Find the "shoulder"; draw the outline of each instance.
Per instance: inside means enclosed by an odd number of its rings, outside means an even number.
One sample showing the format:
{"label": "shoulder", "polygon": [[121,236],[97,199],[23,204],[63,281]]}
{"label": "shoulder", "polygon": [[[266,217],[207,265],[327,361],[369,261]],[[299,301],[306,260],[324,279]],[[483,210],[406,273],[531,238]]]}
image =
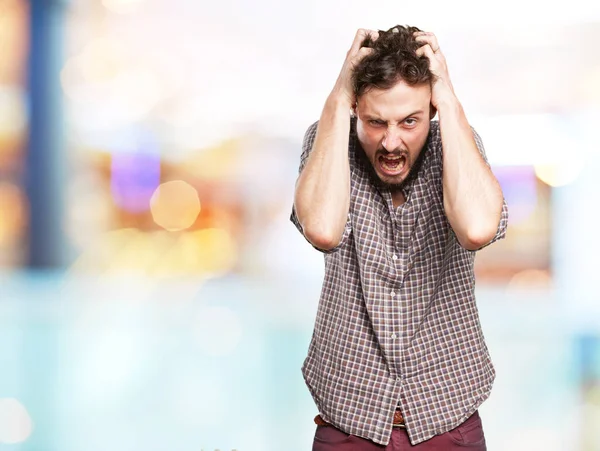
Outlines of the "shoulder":
{"label": "shoulder", "polygon": [[441,136],[439,122],[438,120],[431,120],[430,123],[429,139],[436,143],[441,141]]}
{"label": "shoulder", "polygon": [[312,134],[316,133],[317,127],[318,129],[319,120],[317,120],[314,122],[307,128],[306,133],[307,134],[311,133]]}
{"label": "shoulder", "polygon": [[441,158],[442,152],[442,142],[439,121],[435,120],[430,122],[430,128],[426,143],[426,150],[428,154],[430,159],[436,160]]}
{"label": "shoulder", "polygon": [[303,144],[303,150],[308,151],[310,150],[315,139],[319,122],[318,120],[317,120],[308,127],[304,135]]}

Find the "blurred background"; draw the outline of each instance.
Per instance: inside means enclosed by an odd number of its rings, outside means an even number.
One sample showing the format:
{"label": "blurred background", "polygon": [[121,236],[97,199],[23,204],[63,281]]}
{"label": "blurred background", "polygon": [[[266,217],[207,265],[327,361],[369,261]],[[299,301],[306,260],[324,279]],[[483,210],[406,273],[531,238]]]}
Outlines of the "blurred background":
{"label": "blurred background", "polygon": [[598,212],[600,156],[600,2],[511,0],[485,7],[474,1],[413,3],[310,0],[295,3],[260,0],[191,1],[181,0],[0,0],[0,450],[71,451],[121,450],[300,451],[311,448],[316,410],[299,372],[311,337],[323,272],[323,258],[298,233],[289,220],[304,131],[318,117],[358,27],[384,29],[406,23],[437,33],[458,96],[482,140],[511,210],[508,238],[477,254],[478,300],[485,335],[498,373],[491,397],[480,409],[490,451],[600,451],[600,314]]}

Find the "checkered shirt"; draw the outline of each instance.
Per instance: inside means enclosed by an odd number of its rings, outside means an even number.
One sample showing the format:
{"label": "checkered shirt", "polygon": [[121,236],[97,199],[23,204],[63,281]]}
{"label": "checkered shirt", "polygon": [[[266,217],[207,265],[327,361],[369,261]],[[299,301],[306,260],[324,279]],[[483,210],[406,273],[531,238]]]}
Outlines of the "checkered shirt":
{"label": "checkered shirt", "polygon": [[[416,444],[454,428],[470,417],[489,396],[496,374],[483,336],[474,294],[474,251],[465,250],[459,243],[444,212],[442,178],[442,143],[438,121],[431,121],[421,170],[405,190],[406,202],[397,208],[393,208],[391,192],[374,184],[355,132],[356,122],[353,118],[349,143],[349,156],[351,175],[351,198],[348,219],[340,245],[324,252],[325,274],[312,337],[302,371],[307,386],[323,419],[348,433],[387,445],[390,439],[394,412],[397,406],[401,408],[411,443]],[[304,138],[300,166],[300,172],[305,165],[316,135],[318,122],[309,127]],[[504,202],[500,222],[493,242],[505,236],[508,217],[507,206]],[[485,159],[485,152],[479,135],[473,130],[477,146]],[[302,228],[292,207],[291,220],[302,234]]]}

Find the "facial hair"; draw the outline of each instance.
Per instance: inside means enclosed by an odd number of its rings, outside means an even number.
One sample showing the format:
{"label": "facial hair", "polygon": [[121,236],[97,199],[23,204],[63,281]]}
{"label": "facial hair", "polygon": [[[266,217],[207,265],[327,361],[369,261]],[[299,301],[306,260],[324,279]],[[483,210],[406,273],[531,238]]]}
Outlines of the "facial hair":
{"label": "facial hair", "polygon": [[[361,164],[367,171],[373,183],[379,188],[388,189],[393,192],[400,191],[404,189],[412,183],[417,176],[423,164],[426,155],[429,142],[429,135],[425,143],[413,165],[411,166],[407,175],[400,183],[389,183],[382,180],[376,171],[373,164],[360,144],[357,136],[355,133],[354,138],[356,141],[357,156]],[[383,149],[378,149],[375,153],[375,157],[381,152],[387,153],[387,151]]]}

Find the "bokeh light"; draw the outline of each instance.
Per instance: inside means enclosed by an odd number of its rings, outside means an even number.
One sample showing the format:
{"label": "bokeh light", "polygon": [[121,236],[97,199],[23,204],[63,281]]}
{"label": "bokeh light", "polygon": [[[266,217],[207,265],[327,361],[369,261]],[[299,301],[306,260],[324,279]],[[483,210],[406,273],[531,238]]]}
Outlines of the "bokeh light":
{"label": "bokeh light", "polygon": [[236,243],[231,234],[227,231],[223,229],[213,228],[208,228],[192,232],[182,240],[188,253],[195,251],[202,272],[207,275],[218,276],[232,270],[238,259],[238,252]]}
{"label": "bokeh light", "polygon": [[116,152],[111,157],[111,189],[115,203],[125,210],[134,213],[142,212],[149,209],[151,199],[160,181],[161,165],[160,156],[151,150],[142,147],[136,152]]}
{"label": "bokeh light", "polygon": [[108,36],[91,41],[84,49],[80,56],[76,60],[79,66],[78,68],[84,81],[91,84],[107,82],[115,78],[128,62],[126,48],[115,38]]}
{"label": "bokeh light", "polygon": [[16,240],[21,234],[26,221],[26,198],[24,193],[21,188],[11,183],[0,181],[0,246],[8,245]]}
{"label": "bokeh light", "polygon": [[24,132],[27,121],[25,100],[26,102],[25,92],[19,88],[6,86],[0,86],[0,134],[5,140],[7,136],[19,135]]}
{"label": "bokeh light", "polygon": [[535,174],[540,180],[552,187],[561,187],[575,182],[584,168],[584,163],[583,159],[577,158],[576,155],[570,155],[566,157],[564,162],[557,164],[541,164],[535,165]]}
{"label": "bokeh light", "polygon": [[180,231],[188,228],[194,223],[200,212],[201,206],[199,198],[196,189],[186,182],[179,180],[162,183],[156,190],[152,196],[150,202],[150,206],[153,218],[156,224],[169,231]]}
{"label": "bokeh light", "polygon": [[532,269],[528,269],[519,272],[513,276],[507,285],[506,289],[510,292],[527,291],[535,290],[544,292],[552,288],[553,281],[549,272],[545,270]]}
{"label": "bokeh light", "polygon": [[502,188],[505,199],[510,209],[510,219],[511,225],[516,225],[528,219],[535,210],[538,202],[535,173],[532,167],[528,166],[502,166],[494,168],[494,172]]}
{"label": "bokeh light", "polygon": [[114,129],[143,120],[172,87],[176,82],[174,76],[163,76],[165,82],[161,78],[161,74],[157,73],[152,58],[147,60],[132,47],[115,36],[108,35],[91,41],[80,54],[74,55],[67,60],[61,72],[61,84],[66,95],[72,102],[72,121],[89,129]]}
{"label": "bokeh light", "polygon": [[134,228],[129,228],[108,232],[85,248],[70,269],[70,274],[80,274],[100,272],[106,275],[113,274],[145,274],[150,276],[191,275],[200,276],[204,279],[218,277],[234,270],[239,258],[238,246],[230,232],[222,229],[210,228],[193,231],[186,231],[176,235],[166,231],[144,232]]}
{"label": "bokeh light", "polygon": [[205,278],[221,276],[232,270],[238,260],[237,246],[230,233],[226,230],[214,228],[209,228],[181,233],[176,242],[162,253],[160,258],[153,267],[152,274],[192,274],[201,275]]}
{"label": "bokeh light", "polygon": [[25,442],[29,437],[33,430],[33,423],[27,410],[17,399],[11,398],[0,399],[0,443],[15,444]]}
{"label": "bokeh light", "polygon": [[3,0],[0,4],[0,43],[2,43],[2,58],[0,58],[0,82],[16,83],[22,76],[20,65],[14,63],[24,60],[28,46],[28,30],[26,25],[29,8],[28,3],[21,0]]}
{"label": "bokeh light", "polygon": [[224,140],[218,144],[204,149],[191,157],[186,165],[186,169],[195,176],[207,180],[230,180],[234,179],[237,172],[240,168],[240,156],[241,144],[238,139],[233,138]]}

